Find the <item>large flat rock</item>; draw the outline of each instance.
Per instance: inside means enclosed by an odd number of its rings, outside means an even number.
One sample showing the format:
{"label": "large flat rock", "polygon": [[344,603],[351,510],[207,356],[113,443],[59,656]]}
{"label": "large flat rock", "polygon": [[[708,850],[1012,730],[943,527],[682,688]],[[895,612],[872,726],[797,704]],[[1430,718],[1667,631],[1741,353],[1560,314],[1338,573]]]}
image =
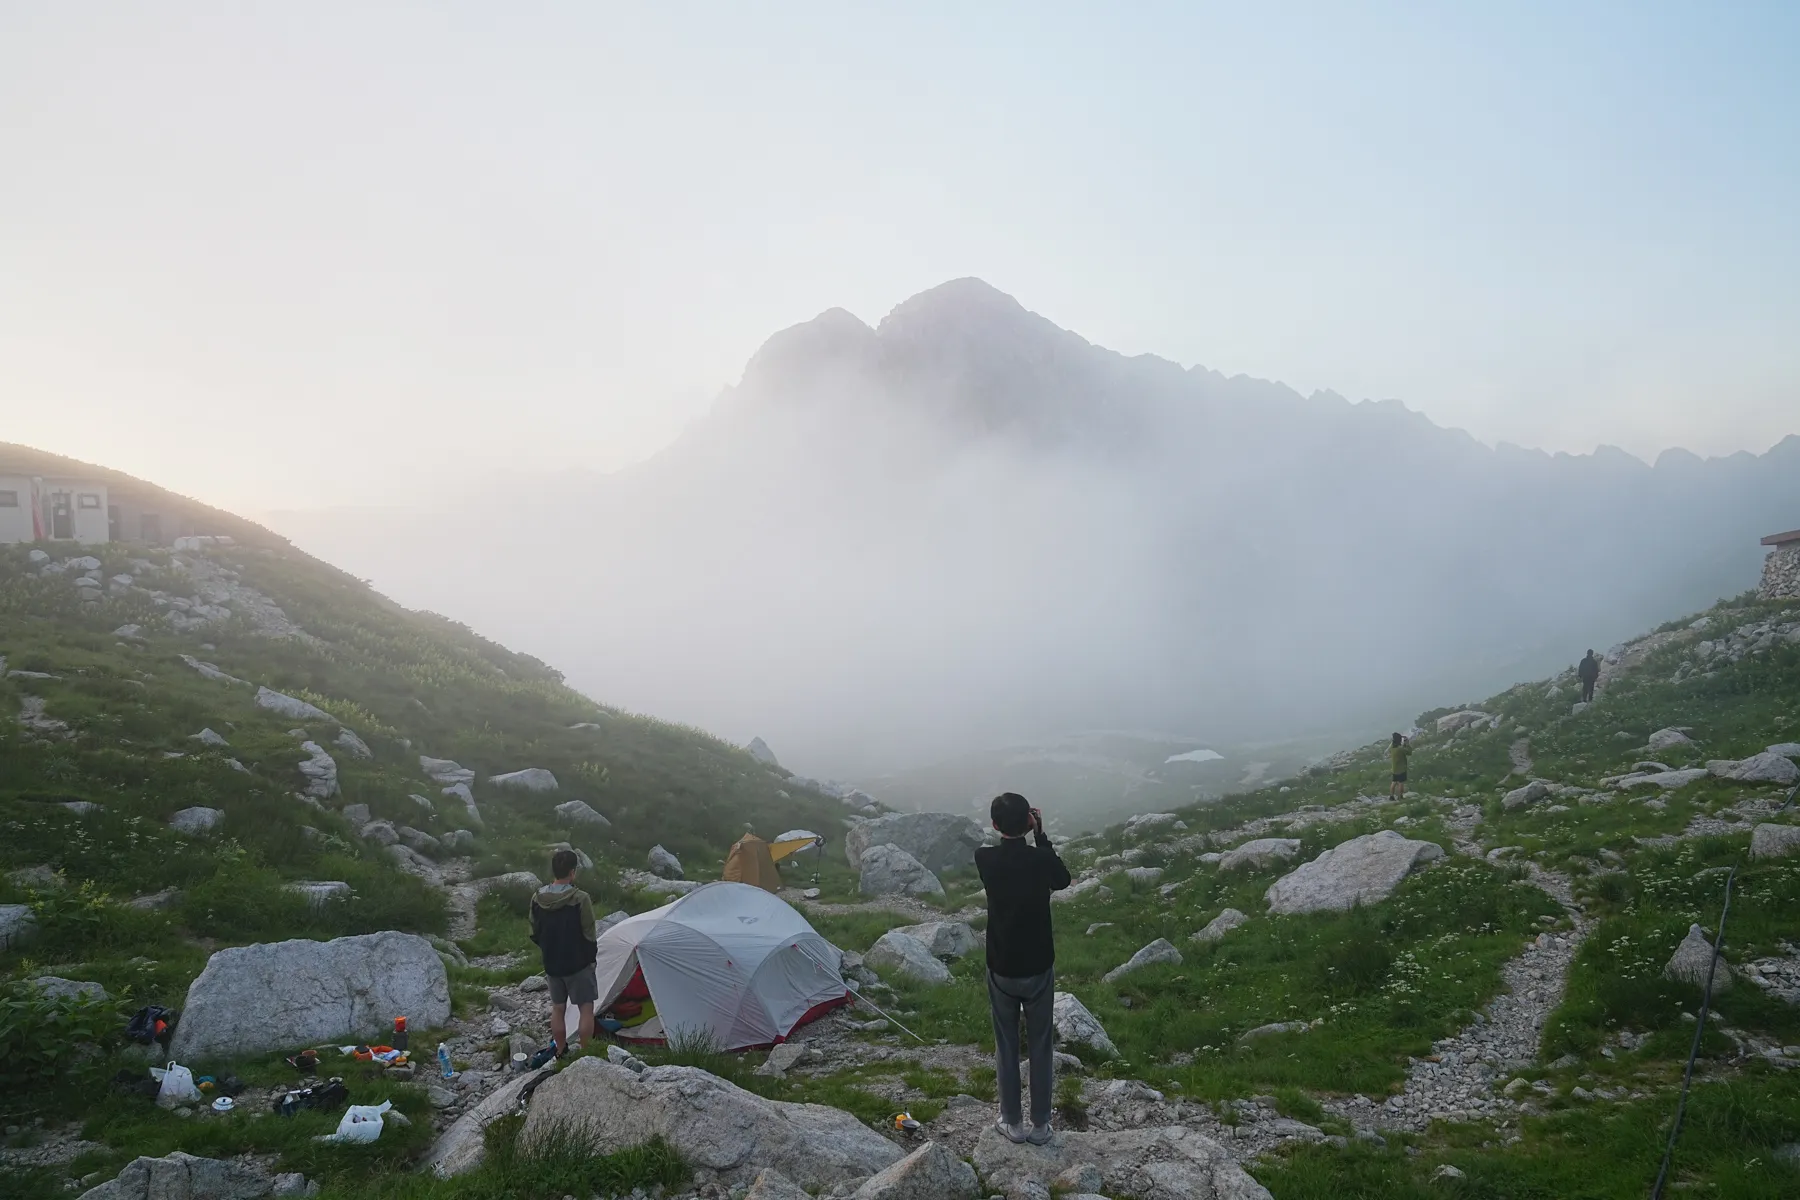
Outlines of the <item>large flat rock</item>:
{"label": "large flat rock", "polygon": [[1387,898],[1404,879],[1418,867],[1446,856],[1444,850],[1434,843],[1408,839],[1390,829],[1351,839],[1329,850],[1273,883],[1264,895],[1272,912],[1283,914],[1346,910],[1360,904],[1372,904]]}
{"label": "large flat rock", "polygon": [[661,1137],[692,1166],[712,1171],[724,1184],[748,1184],[770,1167],[805,1190],[816,1191],[846,1180],[874,1175],[903,1158],[902,1150],[845,1111],[821,1105],[769,1101],[694,1067],[661,1066],[640,1072],[593,1057],[576,1060],[535,1091],[520,1137],[526,1151],[553,1135],[577,1138],[596,1154],[610,1154]]}
{"label": "large flat rock", "polygon": [[406,1016],[415,1029],[440,1027],[450,1016],[450,994],[444,965],[428,939],[407,933],[383,932],[321,942],[301,939],[231,948],[214,953],[189,989],[169,1052],[177,1060],[239,1057],[292,1047],[371,1038],[391,1029],[394,1017]]}

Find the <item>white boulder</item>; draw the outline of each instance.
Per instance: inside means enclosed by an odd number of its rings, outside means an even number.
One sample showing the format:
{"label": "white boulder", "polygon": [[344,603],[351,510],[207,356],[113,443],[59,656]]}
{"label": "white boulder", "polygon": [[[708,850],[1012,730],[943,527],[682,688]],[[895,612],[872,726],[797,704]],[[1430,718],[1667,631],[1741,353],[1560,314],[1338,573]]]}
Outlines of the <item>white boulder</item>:
{"label": "white boulder", "polygon": [[384,932],[318,942],[300,939],[232,948],[215,952],[189,988],[170,1051],[175,1060],[240,1057],[293,1046],[372,1038],[391,1029],[394,1017],[405,1015],[417,1029],[440,1028],[450,1017],[450,994],[444,964],[428,939],[411,934]]}
{"label": "white boulder", "polygon": [[352,889],[346,881],[325,881],[301,880],[284,885],[284,890],[297,894],[304,898],[310,907],[319,908],[336,901],[351,899]]}
{"label": "white boulder", "polygon": [[572,1137],[594,1154],[614,1153],[661,1137],[690,1167],[708,1172],[726,1187],[749,1183],[764,1169],[772,1169],[806,1190],[823,1191],[837,1184],[874,1175],[904,1157],[901,1149],[850,1114],[827,1106],[770,1101],[693,1067],[661,1066],[639,1072],[592,1056],[576,1060],[537,1087],[520,1133],[520,1147],[527,1152],[551,1138]]}
{"label": "white boulder", "polygon": [[1647,740],[1646,748],[1655,753],[1672,747],[1693,744],[1685,730],[1672,727],[1665,727],[1652,733]]}
{"label": "white boulder", "polygon": [[907,936],[921,943],[935,957],[960,959],[980,948],[981,943],[968,923],[956,921],[935,921],[897,928],[889,932]]}
{"label": "white boulder", "polygon": [[257,706],[291,719],[306,720],[333,721],[329,714],[309,702],[270,689],[260,686],[253,700]]}
{"label": "white boulder", "polygon": [[334,744],[354,757],[365,760],[373,759],[373,752],[361,737],[348,728],[341,728],[334,740]]}
{"label": "white boulder", "polygon": [[199,836],[209,833],[223,821],[226,815],[223,810],[201,806],[194,806],[177,811],[169,820],[169,825],[175,832],[190,836]]}
{"label": "white boulder", "polygon": [[748,753],[759,762],[771,766],[780,766],[778,759],[770,747],[759,735],[752,738],[745,748]]}
{"label": "white boulder", "polygon": [[894,930],[890,930],[882,935],[863,957],[864,964],[875,971],[893,973],[914,981],[934,985],[948,983],[951,977],[949,971],[920,941]]}
{"label": "white boulder", "polygon": [[1763,823],[1754,827],[1750,847],[1750,854],[1753,859],[1782,857],[1800,852],[1800,826]]}
{"label": "white boulder", "polygon": [[1662,972],[1666,978],[1705,988],[1710,973],[1714,995],[1728,990],[1733,984],[1732,971],[1721,954],[1715,971],[1713,967],[1714,947],[1698,925],[1694,923]]}
{"label": "white boulder", "polygon": [[1525,807],[1545,799],[1551,795],[1548,785],[1542,780],[1531,780],[1530,782],[1505,794],[1502,801],[1504,808],[1509,810]]}
{"label": "white boulder", "polygon": [[1062,1180],[1082,1177],[1084,1165],[1099,1174],[1106,1194],[1143,1200],[1270,1200],[1270,1193],[1252,1178],[1219,1143],[1182,1125],[1087,1132],[1062,1131],[1045,1147],[1015,1144],[990,1126],[981,1132],[973,1153],[974,1165],[990,1190],[1010,1197],[1047,1196],[1053,1187],[1062,1192]]}
{"label": "white boulder", "polygon": [[904,849],[894,845],[882,844],[870,848],[860,856],[861,866],[859,890],[862,895],[943,895],[944,890],[936,875]]}
{"label": "white boulder", "polygon": [[1059,991],[1053,995],[1053,1026],[1056,1043],[1064,1045],[1085,1046],[1108,1059],[1119,1057],[1119,1051],[1099,1021],[1073,994]]}
{"label": "white boulder", "polygon": [[602,829],[611,829],[611,823],[605,816],[582,800],[570,800],[556,805],[553,810],[559,819],[567,823],[592,825]]}
{"label": "white boulder", "polygon": [[1766,783],[1790,786],[1800,781],[1800,768],[1792,759],[1779,754],[1765,751],[1740,760],[1714,760],[1707,764],[1708,771],[1717,777],[1737,782]]}
{"label": "white boulder", "polygon": [[1349,909],[1357,905],[1376,903],[1388,897],[1409,874],[1422,865],[1445,857],[1445,851],[1435,843],[1408,839],[1390,829],[1352,839],[1332,848],[1273,883],[1264,895],[1273,913],[1284,914]]}
{"label": "white boulder", "polygon": [[499,788],[532,792],[545,792],[557,790],[559,785],[557,780],[552,772],[544,768],[532,767],[492,776],[488,780],[489,785]]}
{"label": "white boulder", "polygon": [[306,795],[322,800],[338,793],[339,787],[337,765],[331,755],[315,742],[309,740],[302,743],[301,748],[309,757],[299,763],[299,770],[308,780],[304,790]]}
{"label": "white boulder", "polygon": [[1230,931],[1248,922],[1250,918],[1238,909],[1228,907],[1203,928],[1191,936],[1192,941],[1206,943],[1219,941]]}
{"label": "white boulder", "polygon": [[1435,723],[1436,733],[1454,733],[1481,722],[1490,722],[1492,718],[1490,714],[1477,710],[1461,710],[1438,718]]}
{"label": "white boulder", "polygon": [[221,735],[209,727],[205,727],[199,733],[192,735],[190,740],[196,740],[207,746],[214,747],[224,747],[229,745],[228,741]]}
{"label": "white boulder", "polygon": [[1112,983],[1125,975],[1148,966],[1163,964],[1180,965],[1183,960],[1179,950],[1166,939],[1158,938],[1140,949],[1129,960],[1103,975],[1104,982]]}
{"label": "white boulder", "polygon": [[1232,870],[1242,866],[1264,867],[1297,857],[1301,844],[1298,838],[1259,838],[1225,852],[1220,857],[1218,865],[1221,871]]}
{"label": "white boulder", "polygon": [[271,1176],[243,1162],[199,1157],[177,1150],[163,1157],[140,1156],[125,1166],[117,1176],[82,1193],[79,1200],[258,1200],[273,1193],[275,1181]]}
{"label": "white boulder", "polygon": [[0,904],[0,950],[13,949],[30,941],[38,931],[37,920],[30,906],[23,904]]}
{"label": "white boulder", "polygon": [[649,870],[658,877],[669,880],[684,880],[684,871],[678,858],[659,843],[648,852],[647,859]]}
{"label": "white boulder", "polygon": [[447,788],[459,784],[471,784],[475,778],[475,772],[471,769],[465,768],[453,760],[435,758],[420,754],[419,759],[420,767],[427,777]]}

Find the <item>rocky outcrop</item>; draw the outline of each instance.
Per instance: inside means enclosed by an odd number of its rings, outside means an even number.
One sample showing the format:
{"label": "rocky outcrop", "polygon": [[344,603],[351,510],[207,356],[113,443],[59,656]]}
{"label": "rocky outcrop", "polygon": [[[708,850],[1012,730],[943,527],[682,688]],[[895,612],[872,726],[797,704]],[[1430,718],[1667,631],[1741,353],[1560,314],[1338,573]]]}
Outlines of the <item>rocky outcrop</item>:
{"label": "rocky outcrop", "polygon": [[1671,790],[1681,788],[1708,776],[1709,772],[1707,768],[1672,769],[1665,768],[1652,770],[1636,770],[1622,775],[1603,778],[1599,783],[1605,788],[1632,789],[1642,787],[1656,787],[1663,790]]}
{"label": "rocky outcrop", "polygon": [[1122,831],[1125,839],[1129,841],[1141,840],[1166,832],[1178,832],[1186,829],[1185,824],[1176,813],[1159,812],[1137,814],[1127,820]]}
{"label": "rocky outcrop", "polygon": [[1218,1143],[1183,1126],[1086,1133],[1062,1131],[1046,1146],[1017,1145],[990,1127],[981,1134],[974,1149],[974,1164],[989,1188],[1012,1196],[1029,1194],[1033,1184],[1042,1196],[1086,1165],[1098,1172],[1107,1193],[1139,1200],[1270,1200],[1270,1193],[1248,1175]]}
{"label": "rocky outcrop", "polygon": [[1218,865],[1221,871],[1232,870],[1243,866],[1264,867],[1297,857],[1300,849],[1300,840],[1291,838],[1260,838],[1246,843],[1221,855]]}
{"label": "rocky outcrop", "polygon": [[1183,961],[1179,950],[1166,939],[1158,938],[1140,949],[1129,960],[1108,972],[1102,977],[1105,982],[1111,983],[1127,974],[1149,966],[1162,964],[1179,965]]}
{"label": "rocky outcrop", "polygon": [[224,810],[201,806],[195,806],[180,810],[171,816],[168,823],[171,829],[178,833],[189,836],[201,836],[210,832],[224,820],[226,815]]}
{"label": "rocky outcrop", "polygon": [[336,901],[350,899],[352,890],[346,881],[328,881],[300,880],[284,885],[283,890],[299,895],[305,899],[310,907],[317,908]]}
{"label": "rocky outcrop", "polygon": [[1387,898],[1406,877],[1419,867],[1446,856],[1442,848],[1434,843],[1406,839],[1391,829],[1351,839],[1329,850],[1273,883],[1264,895],[1273,913],[1286,914],[1348,909],[1360,904],[1373,904]]}
{"label": "rocky outcrop", "polygon": [[1800,541],[1790,541],[1771,550],[1765,559],[1757,597],[1762,600],[1789,600],[1800,599]]}
{"label": "rocky outcrop", "polygon": [[984,838],[980,827],[970,818],[949,813],[897,813],[874,818],[860,823],[848,831],[845,840],[846,854],[851,867],[859,867],[863,855],[872,847],[885,844],[897,846],[933,872],[972,865],[974,849],[983,844]]}
{"label": "rocky outcrop", "polygon": [[556,805],[553,810],[559,820],[578,825],[589,825],[602,829],[611,829],[611,821],[584,801],[578,800],[570,800]]}
{"label": "rocky outcrop", "polygon": [[1061,1045],[1086,1047],[1105,1058],[1117,1058],[1120,1052],[1096,1017],[1072,993],[1056,992],[1053,998],[1053,1025],[1056,1042]]}
{"label": "rocky outcrop", "polygon": [[211,1159],[175,1151],[164,1157],[138,1157],[125,1166],[115,1178],[82,1193],[80,1200],[253,1200],[270,1195],[275,1183],[270,1176],[236,1161]]}
{"label": "rocky outcrop", "polygon": [[394,931],[318,941],[298,939],[216,951],[190,986],[170,1051],[177,1060],[238,1057],[289,1047],[373,1037],[391,1028],[395,1016],[407,1016],[417,1029],[440,1027],[450,1015],[449,987],[443,963],[427,939]]}
{"label": "rocky outcrop", "polygon": [[882,935],[863,957],[864,965],[879,972],[895,974],[916,982],[937,985],[950,982],[950,971],[920,941],[894,930],[890,930]]}
{"label": "rocky outcrop", "polygon": [[859,856],[861,865],[859,891],[864,895],[943,895],[944,890],[936,875],[905,850],[896,845],[882,844],[871,847]]}
{"label": "rocky outcrop", "polygon": [[1673,747],[1693,744],[1684,728],[1666,727],[1652,733],[1647,740],[1646,747],[1650,752],[1658,752]]}
{"label": "rocky outcrop", "polygon": [[209,727],[205,727],[198,733],[191,736],[191,740],[197,740],[203,745],[210,747],[225,747],[229,745],[228,741],[221,735]]}
{"label": "rocky outcrop", "polygon": [[46,996],[62,999],[74,999],[104,1002],[110,998],[104,986],[97,982],[72,980],[56,976],[40,976],[31,980],[32,986]]}
{"label": "rocky outcrop", "polygon": [[776,756],[770,747],[760,736],[756,736],[746,745],[745,749],[754,759],[766,765],[778,767],[780,765]]}
{"label": "rocky outcrop", "polygon": [[1714,947],[1698,924],[1693,924],[1664,969],[1663,974],[1667,978],[1705,988],[1710,974],[1714,995],[1729,990],[1733,982],[1732,971],[1721,955],[1715,969],[1713,965]]}
{"label": "rocky outcrop", "polygon": [[559,784],[552,772],[543,768],[533,767],[491,776],[487,781],[490,786],[505,789],[533,792],[546,792],[558,790]]}
{"label": "rocky outcrop", "polygon": [[521,1147],[527,1151],[553,1137],[572,1137],[598,1155],[640,1145],[659,1136],[693,1168],[710,1172],[724,1185],[747,1184],[765,1169],[772,1169],[804,1189],[821,1190],[844,1181],[875,1175],[903,1157],[900,1149],[848,1113],[821,1105],[768,1101],[694,1067],[660,1066],[640,1072],[593,1057],[576,1060],[537,1088],[520,1134]]}
{"label": "rocky outcrop", "polygon": [[941,1142],[930,1142],[870,1178],[854,1194],[852,1200],[973,1200],[980,1194],[975,1171]]}
{"label": "rocky outcrop", "polygon": [[1783,857],[1800,852],[1800,826],[1761,823],[1754,828],[1750,846],[1750,855],[1754,859]]}
{"label": "rocky outcrop", "polygon": [[292,696],[277,692],[266,687],[259,687],[253,701],[257,706],[288,718],[298,720],[315,720],[335,723],[335,719],[323,710],[310,703]]}
{"label": "rocky outcrop", "polygon": [[1220,941],[1228,932],[1250,921],[1248,915],[1234,908],[1226,908],[1215,918],[1191,937],[1192,941],[1204,943]]}

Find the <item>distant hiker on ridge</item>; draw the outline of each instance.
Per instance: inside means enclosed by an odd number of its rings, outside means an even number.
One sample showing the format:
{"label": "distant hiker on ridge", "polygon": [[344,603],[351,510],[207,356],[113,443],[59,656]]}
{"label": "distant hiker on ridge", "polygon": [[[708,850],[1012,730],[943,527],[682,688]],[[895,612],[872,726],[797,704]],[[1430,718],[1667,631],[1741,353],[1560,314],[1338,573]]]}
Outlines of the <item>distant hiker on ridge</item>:
{"label": "distant hiker on ridge", "polygon": [[1408,762],[1412,748],[1408,739],[1398,732],[1393,732],[1390,754],[1392,772],[1390,794],[1392,798],[1404,798],[1408,774]]}
{"label": "distant hiker on ridge", "polygon": [[[975,849],[975,862],[986,889],[988,912],[986,957],[991,1014],[996,1043],[997,1088],[1000,1112],[997,1129],[1013,1143],[1049,1143],[1053,1085],[1054,936],[1050,908],[1050,894],[1071,885],[1070,873],[1053,848],[1044,828],[1042,814],[1021,795],[1009,792],[996,797],[991,804],[991,824],[1002,836],[1002,844]],[[1023,1012],[1029,1056],[1031,1126],[1024,1127],[1019,1076],[1019,1027]],[[1026,833],[1033,833],[1035,845],[1026,845]]]}
{"label": "distant hiker on ridge", "polygon": [[1600,673],[1600,662],[1593,649],[1589,649],[1577,667],[1577,674],[1582,686],[1582,702],[1589,702],[1593,700],[1596,686]]}
{"label": "distant hiker on ridge", "polygon": [[[556,850],[551,860],[552,881],[534,894],[529,907],[531,939],[540,949],[551,1002],[551,1053],[560,1058],[570,1050],[566,1009],[569,1004],[577,1006],[581,1044],[591,1043],[595,1029],[594,1007],[598,994],[595,966],[597,954],[596,925],[591,897],[573,885],[579,860],[573,850]],[[539,1052],[546,1062],[549,1056]]]}

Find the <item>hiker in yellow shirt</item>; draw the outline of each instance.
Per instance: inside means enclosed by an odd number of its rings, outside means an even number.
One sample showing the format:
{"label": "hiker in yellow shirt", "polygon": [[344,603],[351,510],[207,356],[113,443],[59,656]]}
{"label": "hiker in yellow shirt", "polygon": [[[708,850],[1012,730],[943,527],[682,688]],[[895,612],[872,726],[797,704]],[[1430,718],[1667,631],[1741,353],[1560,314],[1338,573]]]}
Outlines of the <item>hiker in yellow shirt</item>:
{"label": "hiker in yellow shirt", "polygon": [[1399,799],[1404,797],[1406,789],[1408,766],[1408,761],[1412,748],[1408,739],[1398,732],[1393,732],[1390,752],[1392,779],[1390,790],[1391,798]]}

